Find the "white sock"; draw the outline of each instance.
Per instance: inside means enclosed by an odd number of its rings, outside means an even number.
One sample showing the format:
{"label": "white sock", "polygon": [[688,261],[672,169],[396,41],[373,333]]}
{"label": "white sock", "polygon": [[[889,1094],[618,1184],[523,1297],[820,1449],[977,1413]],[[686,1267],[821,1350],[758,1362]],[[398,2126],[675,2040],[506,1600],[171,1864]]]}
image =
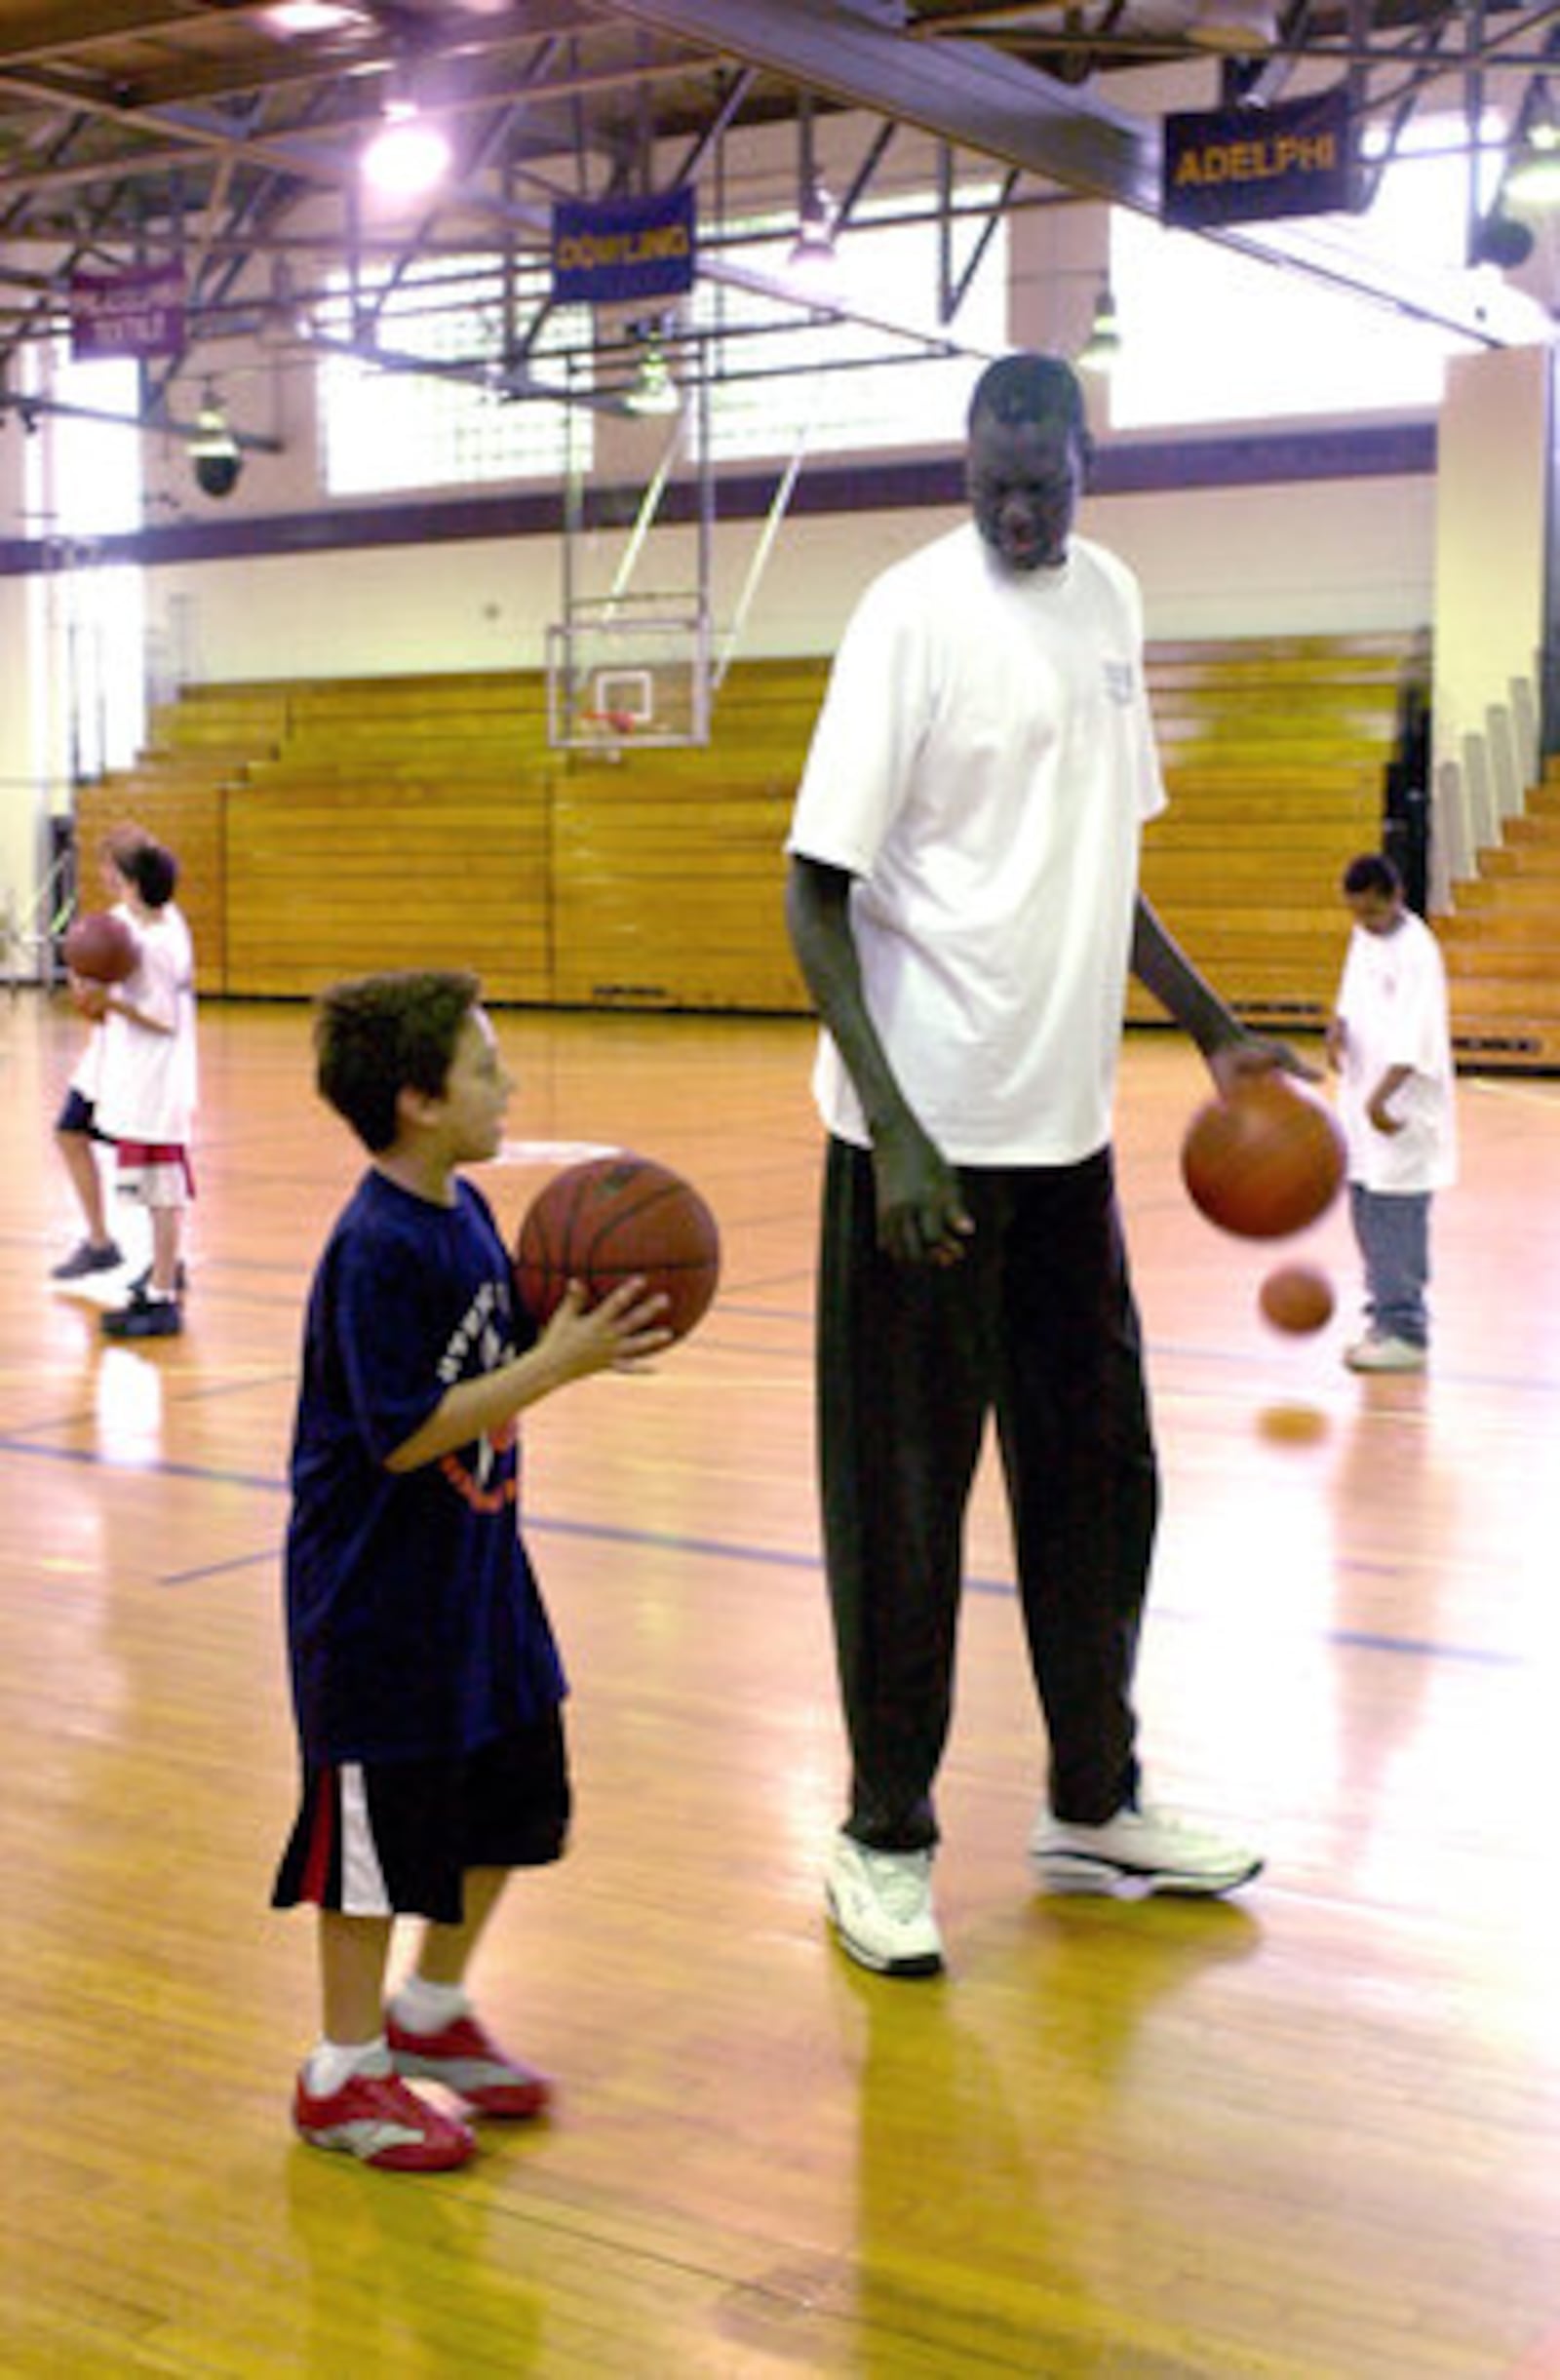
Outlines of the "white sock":
{"label": "white sock", "polygon": [[385,2039],[382,2033],[370,2042],[343,2045],[322,2039],[305,2062],[305,2079],[310,2091],[319,2097],[332,2095],[357,2074],[387,2075],[393,2070]]}
{"label": "white sock", "polygon": [[397,2022],[413,2034],[435,2034],[470,2011],[470,2005],[462,1985],[432,1982],[415,1972],[408,1976],[395,1993],[390,2005]]}

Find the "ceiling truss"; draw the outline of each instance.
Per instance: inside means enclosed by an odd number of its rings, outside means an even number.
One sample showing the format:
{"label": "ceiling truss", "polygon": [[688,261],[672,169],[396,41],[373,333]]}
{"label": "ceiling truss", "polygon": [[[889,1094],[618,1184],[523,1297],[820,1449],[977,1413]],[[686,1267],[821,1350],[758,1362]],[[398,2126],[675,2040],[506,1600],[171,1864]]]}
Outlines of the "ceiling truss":
{"label": "ceiling truss", "polygon": [[[998,168],[1007,206],[1102,202],[1157,212],[1161,114],[1145,96],[1157,70],[1197,61],[1205,103],[1268,103],[1289,90],[1344,81],[1357,112],[1394,139],[1426,105],[1460,108],[1468,127],[1498,96],[1516,118],[1544,97],[1560,36],[1560,7],[1496,6],[1493,0],[1289,0],[1274,47],[1256,58],[1212,59],[1200,38],[1201,0],[1046,0],[1016,7],[936,0],[354,0],[331,29],[289,35],[276,8],[244,0],[0,0],[0,406],[20,404],[20,352],[67,325],[72,275],[174,259],[186,282],[187,357],[146,377],[145,417],[164,417],[175,373],[221,370],[224,344],[319,296],[332,268],[448,253],[534,259],[544,254],[554,201],[716,177],[729,135],[844,110],[861,119],[861,160],[843,208],[863,211],[897,127],[913,127],[950,154]],[[412,223],[376,224],[360,201],[360,152],[397,94],[440,115],[457,145],[454,176]],[[1464,290],[1431,291],[1367,273],[1354,288],[1498,343],[1507,334]],[[921,322],[885,318],[858,299],[841,308],[921,346],[959,346],[957,275],[948,273]],[[536,321],[509,307],[507,394],[529,394]],[[732,249],[700,247],[702,274],[791,297]],[[1337,280],[1339,267],[1318,255],[1307,267]]]}

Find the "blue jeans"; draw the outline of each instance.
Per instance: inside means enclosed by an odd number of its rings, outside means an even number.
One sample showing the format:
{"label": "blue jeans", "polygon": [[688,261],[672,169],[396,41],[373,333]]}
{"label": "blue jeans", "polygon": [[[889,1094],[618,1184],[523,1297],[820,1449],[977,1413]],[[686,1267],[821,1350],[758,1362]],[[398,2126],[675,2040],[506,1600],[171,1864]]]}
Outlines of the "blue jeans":
{"label": "blue jeans", "polygon": [[1431,1192],[1374,1192],[1355,1183],[1350,1185],[1351,1219],[1365,1268],[1368,1318],[1373,1333],[1422,1347],[1428,1345],[1429,1326],[1425,1291],[1429,1275],[1428,1238]]}

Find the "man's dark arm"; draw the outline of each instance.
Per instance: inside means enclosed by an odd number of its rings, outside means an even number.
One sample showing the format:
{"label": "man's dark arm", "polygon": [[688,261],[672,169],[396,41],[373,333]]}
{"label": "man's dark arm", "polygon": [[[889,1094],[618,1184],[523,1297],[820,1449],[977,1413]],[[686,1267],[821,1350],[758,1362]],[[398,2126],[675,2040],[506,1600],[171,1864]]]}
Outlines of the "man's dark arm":
{"label": "man's dark arm", "polygon": [[949,1262],[957,1258],[970,1228],[955,1174],[911,1109],[891,1066],[866,1003],[850,912],[851,877],[846,871],[800,856],[791,861],[786,891],[786,917],[792,945],[821,1019],[835,1042],[861,1104],[874,1153],[880,1245],[902,1262]]}
{"label": "man's dark arm", "polygon": [[1283,1043],[1254,1034],[1242,1025],[1170,936],[1146,898],[1140,892],[1136,906],[1131,956],[1132,970],[1140,982],[1190,1036],[1208,1064],[1221,1092],[1228,1093],[1242,1076],[1277,1068],[1310,1079],[1317,1073]]}

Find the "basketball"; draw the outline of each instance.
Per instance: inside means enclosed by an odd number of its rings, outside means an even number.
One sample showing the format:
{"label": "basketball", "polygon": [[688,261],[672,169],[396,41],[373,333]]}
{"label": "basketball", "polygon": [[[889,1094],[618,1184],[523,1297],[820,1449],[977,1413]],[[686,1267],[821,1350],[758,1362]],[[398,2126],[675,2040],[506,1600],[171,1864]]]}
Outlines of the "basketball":
{"label": "basketball", "polygon": [[1228,1098],[1209,1100],[1192,1117],[1180,1151],[1183,1179],[1192,1201],[1208,1220],[1232,1234],[1261,1240],[1293,1234],[1315,1222],[1337,1197],[1346,1172],[1344,1134],[1328,1105],[1292,1078],[1275,1071],[1252,1077]]}
{"label": "basketball", "polygon": [[66,931],[62,948],[65,964],[71,972],[100,984],[120,983],[133,974],[138,961],[138,945],[135,933],[123,919],[107,912],[86,912],[77,917]]}
{"label": "basketball", "polygon": [[1323,1328],[1333,1315],[1335,1301],[1332,1286],[1326,1275],[1318,1269],[1302,1264],[1277,1268],[1263,1279],[1259,1293],[1260,1311],[1277,1330],[1304,1336]]}
{"label": "basketball", "polygon": [[659,1323],[680,1340],[694,1329],[715,1297],[721,1264],[720,1233],[714,1215],[702,1196],[677,1173],[649,1158],[623,1151],[574,1164],[558,1174],[539,1191],[523,1220],[516,1250],[516,1269],[521,1299],[536,1320],[544,1324],[558,1307],[570,1278],[582,1281],[593,1304],[635,1274],[644,1277],[647,1293],[665,1293],[670,1303]]}

